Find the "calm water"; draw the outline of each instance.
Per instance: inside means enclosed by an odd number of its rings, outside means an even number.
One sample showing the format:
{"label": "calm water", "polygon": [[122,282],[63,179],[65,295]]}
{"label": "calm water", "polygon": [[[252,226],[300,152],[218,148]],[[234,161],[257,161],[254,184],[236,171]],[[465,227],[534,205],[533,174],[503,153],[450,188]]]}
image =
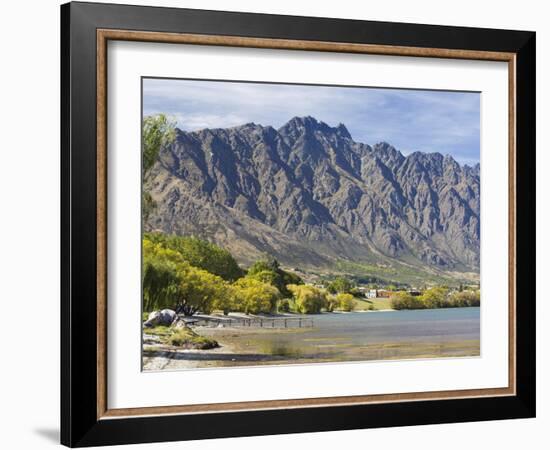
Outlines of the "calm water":
{"label": "calm water", "polygon": [[[314,320],[314,328],[290,329],[200,329],[199,334],[209,335],[218,340],[222,346],[222,352],[199,357],[188,356],[190,358],[205,359],[197,366],[262,364],[295,363],[313,361],[335,361],[464,356],[479,355],[480,323],[480,309],[471,307],[429,310],[397,311],[362,313],[322,314],[307,317]],[[223,354],[224,343],[227,348],[232,348],[234,354]]]}
{"label": "calm water", "polygon": [[443,341],[480,339],[480,308],[456,308],[425,310],[384,311],[372,313],[361,313],[325,314],[314,316],[314,328],[308,337],[331,338],[348,338],[359,344],[365,344],[377,342],[414,341]]}

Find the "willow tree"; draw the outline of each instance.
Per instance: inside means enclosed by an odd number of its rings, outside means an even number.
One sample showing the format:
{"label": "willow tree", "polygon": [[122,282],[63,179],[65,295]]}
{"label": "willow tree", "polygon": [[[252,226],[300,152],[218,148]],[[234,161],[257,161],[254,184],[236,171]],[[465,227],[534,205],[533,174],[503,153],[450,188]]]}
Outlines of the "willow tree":
{"label": "willow tree", "polygon": [[173,309],[185,315],[192,315],[199,311],[208,313],[217,305],[227,297],[229,288],[228,284],[220,277],[198,268],[192,266],[177,252],[145,239],[143,239],[143,272],[142,276],[143,292],[143,307],[144,311],[167,308]]}
{"label": "willow tree", "polygon": [[174,308],[181,296],[180,291],[180,267],[184,262],[176,252],[166,249],[147,240],[143,240],[143,268],[142,273],[143,307],[143,311],[151,311],[155,309]]}
{"label": "willow tree", "polygon": [[217,306],[224,301],[225,297],[229,295],[229,291],[228,284],[220,277],[212,274],[206,271],[189,265],[186,263],[180,267],[179,275],[180,279],[179,290],[179,297],[175,308],[177,313],[182,313],[187,316],[191,316],[199,311],[208,314]]}
{"label": "willow tree", "polygon": [[342,311],[350,312],[354,310],[355,308],[355,303],[353,295],[352,295],[348,293],[341,293],[336,295],[336,301],[339,309],[344,310]]}
{"label": "willow tree", "polygon": [[[164,114],[159,114],[144,117],[142,127],[142,183],[145,183],[154,165],[158,158],[161,149],[173,143],[176,137],[175,122],[171,120]],[[142,216],[144,221],[147,220],[151,212],[155,208],[155,203],[150,193],[143,190],[142,199]]]}
{"label": "willow tree", "polygon": [[277,302],[281,297],[279,290],[270,284],[250,277],[242,277],[233,284],[233,293],[234,299],[233,306],[235,310],[241,311],[247,314],[268,313],[276,309]]}
{"label": "willow tree", "polygon": [[241,277],[244,273],[233,257],[230,252],[211,243],[194,237],[186,236],[167,235],[162,233],[145,233],[144,238],[161,245],[166,248],[178,252],[184,260],[193,266],[207,271],[224,279],[232,282]]}
{"label": "willow tree", "polygon": [[328,301],[326,292],[323,290],[310,285],[291,285],[286,286],[293,295],[297,311],[304,314],[320,313],[322,309],[327,307]]}
{"label": "willow tree", "polygon": [[265,257],[255,262],[247,271],[247,276],[251,277],[270,284],[276,287],[280,292],[283,297],[289,297],[293,294],[285,287],[290,284],[303,284],[303,280],[296,274],[283,270],[276,259],[270,256],[265,256]]}

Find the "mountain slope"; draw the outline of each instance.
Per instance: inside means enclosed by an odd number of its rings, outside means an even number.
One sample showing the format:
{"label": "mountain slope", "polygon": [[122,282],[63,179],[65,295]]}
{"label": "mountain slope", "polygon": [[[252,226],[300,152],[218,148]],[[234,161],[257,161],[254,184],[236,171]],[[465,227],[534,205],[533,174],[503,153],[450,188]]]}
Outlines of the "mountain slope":
{"label": "mountain slope", "polygon": [[385,142],[372,146],[355,142],[344,125],[332,127],[311,117],[295,117],[278,130],[251,123],[229,129],[206,129],[194,132],[177,131],[176,143],[163,150],[146,186],[158,205],[145,227],[175,234],[194,234],[213,241],[230,250],[241,263],[249,263],[263,253],[271,253],[286,265],[328,266],[338,260],[367,261],[388,261],[389,257],[413,265],[426,265],[447,270],[479,270],[479,165],[472,168],[459,165],[452,157],[418,152],[405,156]]}

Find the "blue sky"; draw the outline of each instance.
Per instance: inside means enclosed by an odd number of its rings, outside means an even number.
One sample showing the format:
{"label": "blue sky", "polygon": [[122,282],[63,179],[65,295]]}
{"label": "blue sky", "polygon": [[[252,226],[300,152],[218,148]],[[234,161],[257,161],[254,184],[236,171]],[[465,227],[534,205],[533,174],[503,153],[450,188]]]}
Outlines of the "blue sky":
{"label": "blue sky", "polygon": [[480,161],[480,93],[392,89],[272,84],[144,78],[143,83],[143,115],[165,113],[172,116],[181,130],[190,131],[206,128],[225,128],[250,122],[278,128],[295,116],[311,116],[332,126],[344,123],[355,141],[370,144],[387,141],[405,154],[415,151],[438,152],[451,155],[460,163],[472,165]]}

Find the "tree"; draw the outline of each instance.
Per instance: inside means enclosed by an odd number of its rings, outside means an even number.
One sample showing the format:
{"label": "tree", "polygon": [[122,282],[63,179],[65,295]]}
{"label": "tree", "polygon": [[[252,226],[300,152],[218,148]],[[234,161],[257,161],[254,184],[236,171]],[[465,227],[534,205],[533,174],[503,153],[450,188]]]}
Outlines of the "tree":
{"label": "tree", "polygon": [[337,299],[335,295],[328,295],[326,301],[326,303],[325,308],[327,312],[332,312],[339,307],[339,304]]}
{"label": "tree", "polygon": [[349,312],[353,311],[355,309],[355,305],[354,296],[350,294],[346,293],[341,293],[336,295],[336,301],[339,309]]}
{"label": "tree", "polygon": [[281,267],[277,259],[271,256],[266,254],[264,257],[252,264],[248,270],[248,274],[253,274],[258,272],[267,270],[276,272]]}
{"label": "tree", "polygon": [[345,293],[350,293],[354,286],[352,282],[347,279],[343,277],[336,277],[327,287],[328,292],[332,294]]}
{"label": "tree", "polygon": [[292,284],[287,286],[288,290],[293,294],[297,311],[304,314],[320,313],[322,309],[327,307],[327,296],[325,291],[310,285],[298,285]]}
{"label": "tree", "polygon": [[247,314],[268,313],[276,309],[277,302],[280,298],[280,292],[273,286],[257,279],[246,276],[238,280],[233,284],[234,308]]}
{"label": "tree", "polygon": [[391,297],[391,305],[392,309],[398,310],[405,309],[424,309],[426,308],[425,304],[420,297],[416,297],[404,291],[399,291],[394,293]]}
{"label": "tree", "polygon": [[449,297],[449,302],[451,306],[458,307],[463,307],[480,306],[480,290],[475,291],[469,290],[464,290],[462,291],[452,293]]}
{"label": "tree", "polygon": [[142,283],[143,287],[144,311],[150,311],[154,309],[170,308],[187,315],[192,315],[199,311],[209,313],[216,305],[220,305],[229,295],[227,283],[220,277],[198,268],[192,266],[177,252],[171,249],[164,248],[161,244],[156,244],[144,238],[143,245],[143,274]]}
{"label": "tree", "polygon": [[143,276],[142,280],[143,292],[143,311],[151,311],[155,309],[174,308],[177,303],[179,296],[178,292],[179,286],[179,277],[176,265],[168,261],[156,260],[150,260],[143,263]]}
{"label": "tree", "polygon": [[292,295],[290,291],[286,288],[288,284],[303,284],[303,280],[297,275],[286,271],[281,268],[278,261],[275,258],[267,256],[255,262],[247,271],[247,276],[266,282],[276,287],[284,298]]}
{"label": "tree", "polygon": [[180,280],[179,275],[178,266],[184,263],[180,255],[170,250],[165,249],[144,238],[143,243],[143,264],[142,277],[143,299],[143,309],[146,311],[152,311],[153,309],[174,308],[178,301],[179,295],[179,284]]}
{"label": "tree", "polygon": [[[142,130],[142,140],[143,144],[142,153],[142,183],[145,183],[157,159],[162,148],[171,144],[175,141],[176,134],[175,129],[175,123],[167,118],[166,114],[157,114],[159,115],[146,116],[143,121]],[[150,193],[144,190],[142,196],[142,217],[145,222],[156,205]]]}
{"label": "tree", "polygon": [[172,235],[168,235],[161,233],[145,233],[145,237],[151,241],[159,244],[180,254],[183,260],[187,261],[191,265],[202,269],[219,276],[225,280],[232,282],[244,275],[244,271],[240,268],[230,252],[204,240],[193,237],[187,237]]}
{"label": "tree", "polygon": [[278,280],[278,275],[276,272],[269,270],[264,270],[250,274],[246,275],[250,278],[252,278],[257,280],[271,285],[277,287],[276,284]]}
{"label": "tree", "polygon": [[441,287],[434,287],[429,289],[428,289],[421,295],[421,299],[424,303],[426,308],[440,308],[449,306],[447,300],[448,289]]}
{"label": "tree", "polygon": [[196,268],[187,264],[179,266],[179,274],[180,280],[178,301],[176,305],[176,311],[188,316],[192,315],[199,311],[209,314],[213,310],[216,305],[222,305],[228,293],[227,284],[219,277],[201,269]]}
{"label": "tree", "polygon": [[289,300],[285,298],[278,301],[277,306],[277,311],[281,313],[286,313],[290,312],[290,304]]}
{"label": "tree", "polygon": [[171,144],[175,141],[176,134],[175,129],[175,122],[171,121],[165,114],[156,114],[158,115],[146,116],[143,121],[142,137],[143,141],[142,167],[143,173],[143,178],[145,179],[154,165],[162,148]]}

